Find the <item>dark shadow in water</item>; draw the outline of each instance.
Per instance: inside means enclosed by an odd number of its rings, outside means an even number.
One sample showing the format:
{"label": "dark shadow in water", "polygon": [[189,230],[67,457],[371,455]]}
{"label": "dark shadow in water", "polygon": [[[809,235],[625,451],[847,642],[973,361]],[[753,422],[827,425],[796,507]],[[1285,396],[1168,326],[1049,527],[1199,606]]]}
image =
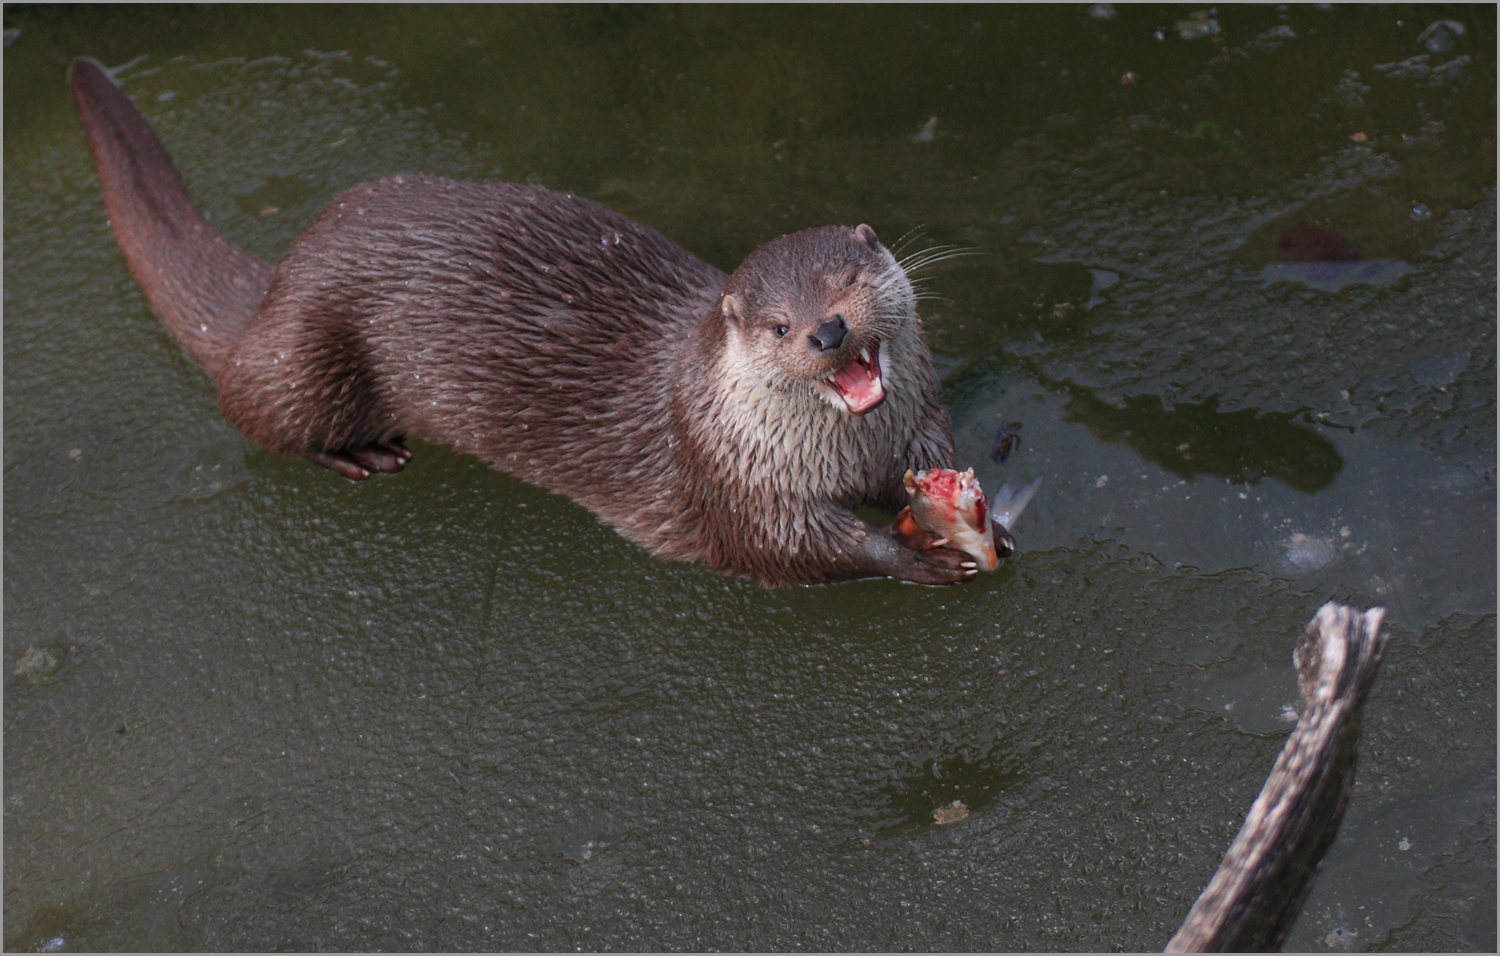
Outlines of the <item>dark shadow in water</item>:
{"label": "dark shadow in water", "polygon": [[876,837],[882,839],[919,828],[936,826],[934,811],[948,807],[956,800],[961,802],[971,814],[989,804],[1000,794],[1015,787],[1026,779],[1024,774],[1004,769],[996,757],[984,757],[972,762],[959,756],[940,760],[930,758],[924,762],[920,773],[911,778],[895,782],[888,791],[890,815],[883,816],[877,824]]}
{"label": "dark shadow in water", "polygon": [[1216,396],[1198,404],[1176,403],[1169,411],[1157,395],[1127,397],[1123,408],[1104,402],[1087,389],[1070,383],[1045,383],[1052,387],[1061,386],[1070,396],[1064,411],[1065,420],[1085,425],[1102,441],[1126,444],[1144,459],[1185,478],[1204,473],[1239,483],[1253,484],[1266,476],[1301,491],[1314,492],[1330,485],[1343,465],[1334,444],[1288,414],[1258,414],[1252,409],[1220,413]]}

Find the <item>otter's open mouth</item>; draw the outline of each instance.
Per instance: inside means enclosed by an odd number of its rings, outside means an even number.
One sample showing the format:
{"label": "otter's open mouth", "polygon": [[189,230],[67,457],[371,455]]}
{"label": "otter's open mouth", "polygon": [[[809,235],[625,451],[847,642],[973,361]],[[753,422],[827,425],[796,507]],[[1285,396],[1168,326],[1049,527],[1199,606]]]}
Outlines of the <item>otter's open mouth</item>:
{"label": "otter's open mouth", "polygon": [[848,413],[858,415],[867,412],[881,404],[885,398],[880,367],[880,342],[872,338],[852,360],[817,382],[836,406],[841,405]]}

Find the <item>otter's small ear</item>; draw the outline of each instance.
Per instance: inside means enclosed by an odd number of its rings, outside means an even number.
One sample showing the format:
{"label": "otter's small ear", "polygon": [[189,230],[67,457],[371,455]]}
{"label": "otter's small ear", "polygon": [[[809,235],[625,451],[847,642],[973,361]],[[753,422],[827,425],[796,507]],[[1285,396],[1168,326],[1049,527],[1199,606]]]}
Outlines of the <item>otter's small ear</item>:
{"label": "otter's small ear", "polygon": [[742,305],[738,297],[731,293],[723,296],[721,303],[721,310],[726,319],[737,322],[743,317]]}
{"label": "otter's small ear", "polygon": [[855,228],[855,236],[862,241],[873,251],[879,250],[879,241],[872,227],[866,224],[861,224]]}

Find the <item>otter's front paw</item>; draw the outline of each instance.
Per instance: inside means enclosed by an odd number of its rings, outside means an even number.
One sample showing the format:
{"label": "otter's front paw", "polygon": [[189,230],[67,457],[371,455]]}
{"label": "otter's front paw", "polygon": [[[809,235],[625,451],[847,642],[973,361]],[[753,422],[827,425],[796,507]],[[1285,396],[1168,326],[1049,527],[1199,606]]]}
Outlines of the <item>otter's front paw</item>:
{"label": "otter's front paw", "polygon": [[878,527],[868,526],[860,537],[853,576],[884,576],[930,585],[947,585],[972,580],[977,574],[977,564],[967,553],[943,546],[944,540],[916,528],[904,512],[891,526]]}
{"label": "otter's front paw", "polygon": [[948,585],[973,580],[977,575],[978,568],[973,558],[964,552],[946,547],[932,547],[920,550],[907,549],[907,553],[911,556],[907,572],[896,575],[902,579],[929,585]]}

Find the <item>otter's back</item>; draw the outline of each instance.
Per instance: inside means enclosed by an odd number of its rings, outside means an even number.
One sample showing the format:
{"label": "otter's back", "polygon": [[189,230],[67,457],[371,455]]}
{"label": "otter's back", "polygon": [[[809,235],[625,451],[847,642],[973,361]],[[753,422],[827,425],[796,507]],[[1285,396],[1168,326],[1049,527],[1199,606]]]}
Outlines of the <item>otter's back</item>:
{"label": "otter's back", "polygon": [[[248,332],[237,365],[241,377],[264,378],[246,390],[278,428],[301,428],[308,444],[337,448],[401,435],[444,444],[589,504],[618,496],[620,483],[664,467],[670,417],[670,366],[679,343],[712,305],[727,276],[661,235],[589,200],[545,189],[506,183],[471,184],[424,176],[398,176],[358,186],[339,196],[291,246]],[[318,412],[339,408],[360,410],[319,435]]]}

